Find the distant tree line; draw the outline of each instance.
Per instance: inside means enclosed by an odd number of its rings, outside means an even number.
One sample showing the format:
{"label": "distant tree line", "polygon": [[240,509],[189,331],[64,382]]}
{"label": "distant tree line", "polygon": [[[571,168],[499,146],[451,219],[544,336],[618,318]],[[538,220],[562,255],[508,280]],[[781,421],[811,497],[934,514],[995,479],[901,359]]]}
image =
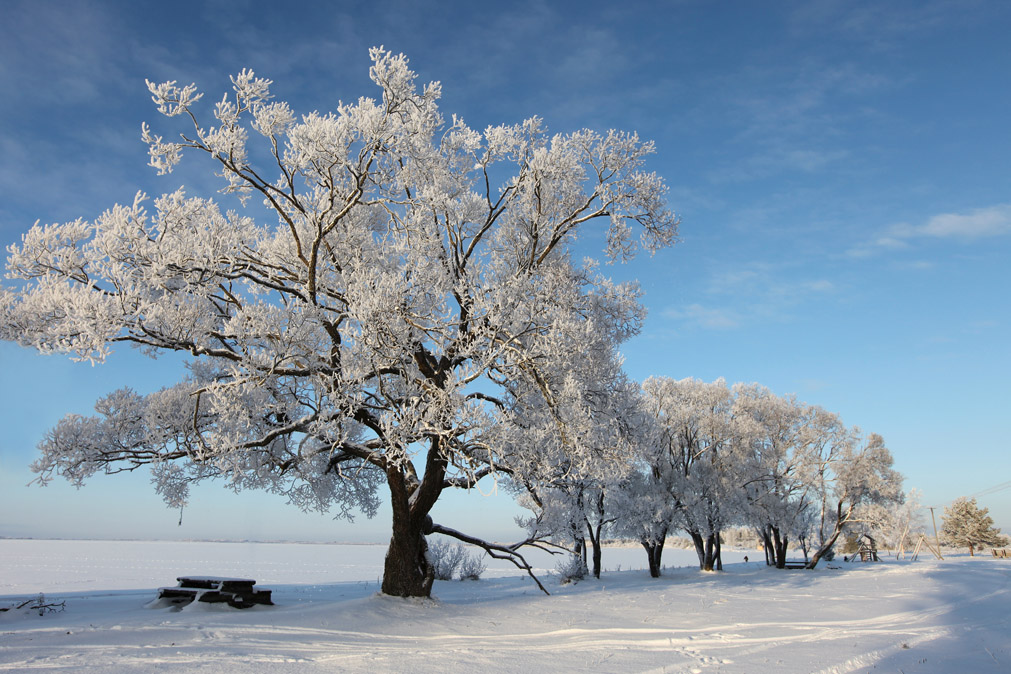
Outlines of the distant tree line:
{"label": "distant tree line", "polygon": [[[843,533],[879,531],[889,519],[896,518],[904,500],[901,475],[892,468],[893,459],[881,436],[845,426],[837,415],[758,385],[653,377],[638,385],[616,370],[612,380],[604,383],[599,376],[608,369],[586,363],[586,371],[597,378],[570,389],[583,393],[562,407],[565,424],[530,424],[515,435],[511,451],[520,456],[530,443],[557,448],[552,452],[531,452],[519,478],[512,478],[513,491],[532,514],[524,522],[532,539],[547,539],[567,547],[584,560],[595,577],[601,573],[601,542],[606,536],[636,539],[646,551],[651,576],[660,576],[664,543],[668,537],[680,532],[692,540],[702,570],[722,569],[721,533],[733,527],[748,527],[762,543],[768,565],[784,568],[791,543],[802,551],[808,569],[829,557]],[[585,451],[570,451],[577,444]]]}

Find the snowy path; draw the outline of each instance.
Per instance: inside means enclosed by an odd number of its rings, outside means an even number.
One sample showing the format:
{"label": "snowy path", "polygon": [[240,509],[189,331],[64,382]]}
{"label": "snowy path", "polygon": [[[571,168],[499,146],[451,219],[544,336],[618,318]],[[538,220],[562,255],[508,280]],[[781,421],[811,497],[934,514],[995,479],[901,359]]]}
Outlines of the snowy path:
{"label": "snowy path", "polygon": [[[554,596],[542,596],[528,579],[512,576],[467,583],[436,583],[437,601],[404,601],[376,595],[375,581],[271,585],[278,606],[243,610],[193,605],[182,611],[143,609],[153,592],[133,590],[66,593],[67,611],[53,616],[0,616],[0,671],[60,672],[185,671],[222,672],[452,672],[466,670],[497,672],[865,672],[1011,672],[1011,562],[962,558],[949,561],[890,562],[805,571],[782,572],[756,564],[732,564],[723,574],[705,574],[687,568],[668,570],[663,579],[653,580],[640,571],[615,572],[571,586],[549,585]],[[299,547],[291,546],[293,565]]]}

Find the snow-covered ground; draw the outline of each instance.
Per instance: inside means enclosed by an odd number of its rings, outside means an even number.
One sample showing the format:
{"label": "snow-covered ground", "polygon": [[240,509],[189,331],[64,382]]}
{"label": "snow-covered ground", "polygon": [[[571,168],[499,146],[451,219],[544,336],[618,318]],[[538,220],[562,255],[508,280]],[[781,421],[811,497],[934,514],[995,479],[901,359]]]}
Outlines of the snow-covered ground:
{"label": "snow-covered ground", "polygon": [[[66,611],[40,616],[23,612],[0,613],[0,671],[122,672],[127,671],[281,672],[707,672],[1011,672],[1011,559],[953,557],[947,560],[890,561],[874,564],[836,564],[812,572],[768,570],[753,551],[747,565],[741,551],[727,553],[725,573],[702,573],[692,567],[694,552],[666,549],[665,577],[653,580],[642,570],[645,554],[636,548],[606,548],[603,578],[560,587],[555,577],[545,579],[552,596],[544,596],[529,579],[502,565],[491,565],[481,582],[436,582],[433,601],[395,599],[377,595],[384,546],[338,545],[0,540],[0,607],[43,591],[49,601],[66,601]],[[181,611],[143,608],[161,587],[183,574],[251,577],[273,591],[275,606],[243,610],[193,604]],[[549,576],[555,561],[539,556],[535,562]]]}

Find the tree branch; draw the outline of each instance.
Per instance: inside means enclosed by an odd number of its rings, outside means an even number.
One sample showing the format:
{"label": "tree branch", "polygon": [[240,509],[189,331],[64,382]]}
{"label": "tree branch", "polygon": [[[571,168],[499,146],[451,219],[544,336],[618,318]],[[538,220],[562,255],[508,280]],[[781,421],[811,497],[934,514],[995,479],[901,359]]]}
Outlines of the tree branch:
{"label": "tree branch", "polygon": [[[485,541],[468,535],[453,529],[437,524],[433,524],[430,533],[439,533],[482,548],[493,558],[507,560],[526,572],[546,595],[550,596],[550,594],[536,576],[528,562],[516,550],[525,545],[543,544],[545,542],[532,539],[528,539],[512,545],[504,545]],[[540,549],[545,550],[553,554],[560,554],[554,551],[548,550],[540,545],[535,545]]]}

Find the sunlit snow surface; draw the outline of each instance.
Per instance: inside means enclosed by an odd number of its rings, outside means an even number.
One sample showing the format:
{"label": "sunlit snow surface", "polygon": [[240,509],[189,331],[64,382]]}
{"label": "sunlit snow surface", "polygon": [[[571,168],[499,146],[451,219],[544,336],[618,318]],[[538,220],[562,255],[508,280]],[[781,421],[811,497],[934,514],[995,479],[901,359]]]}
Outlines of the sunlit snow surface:
{"label": "sunlit snow surface", "polygon": [[[692,568],[693,552],[667,549],[665,577],[654,581],[642,569],[646,554],[636,548],[604,550],[604,577],[561,587],[552,575],[555,562],[540,555],[534,561],[553,596],[544,596],[530,580],[495,562],[479,582],[436,582],[433,601],[394,599],[377,595],[384,546],[338,545],[0,540],[0,607],[43,591],[49,601],[66,601],[65,612],[45,615],[0,613],[0,671],[404,672],[815,672],[1011,672],[1011,560],[986,557],[834,565],[811,572],[767,569],[752,551],[750,564],[742,564],[743,551],[728,552],[725,573],[704,573]],[[194,604],[181,611],[143,608],[161,587],[183,574],[251,577],[272,591],[276,606],[244,610]]]}

